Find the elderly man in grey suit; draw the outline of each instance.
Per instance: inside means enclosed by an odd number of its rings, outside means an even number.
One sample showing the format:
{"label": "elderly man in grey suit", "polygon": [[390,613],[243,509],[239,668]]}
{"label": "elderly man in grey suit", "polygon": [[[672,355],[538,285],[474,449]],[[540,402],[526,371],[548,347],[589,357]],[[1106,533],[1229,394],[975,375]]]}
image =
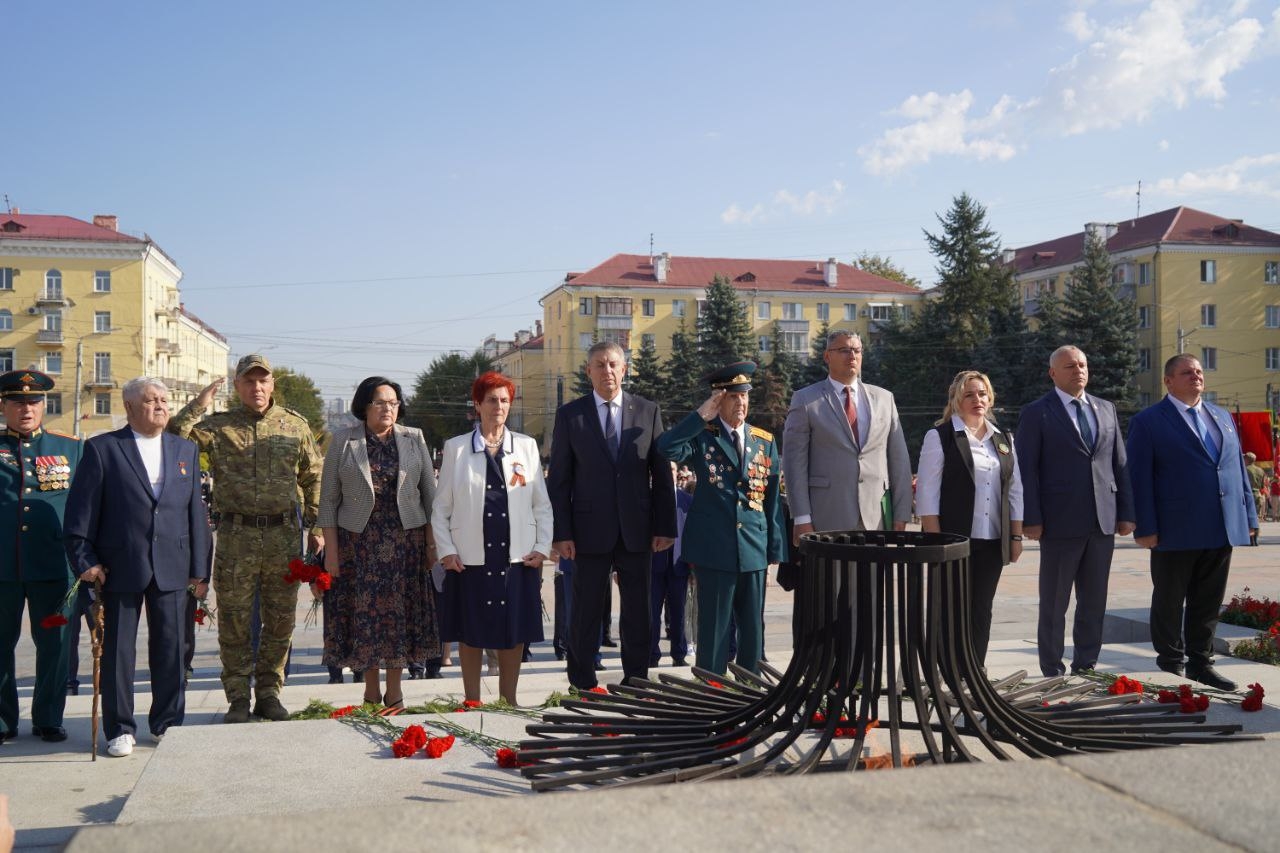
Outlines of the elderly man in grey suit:
{"label": "elderly man in grey suit", "polygon": [[[794,392],[784,427],[783,468],[790,511],[794,519],[793,541],[797,543],[804,532],[842,530],[904,529],[912,514],[912,485],[910,461],[893,394],[884,389],[861,382],[860,376],[864,346],[857,333],[838,329],[828,335],[823,357],[829,372],[828,378]],[[890,498],[891,517],[886,518],[885,497]]]}
{"label": "elderly man in grey suit", "polygon": [[1062,346],[1051,355],[1048,372],[1055,388],[1022,410],[1016,445],[1024,492],[1024,536],[1040,542],[1038,645],[1041,672],[1047,677],[1066,673],[1063,661],[1065,620],[1073,585],[1076,596],[1073,638],[1072,672],[1093,669],[1100,653],[1109,575],[1116,533],[1127,536],[1135,529],[1135,513],[1126,460],[1126,453],[1113,404],[1084,392],[1089,378],[1087,357],[1078,347]]}

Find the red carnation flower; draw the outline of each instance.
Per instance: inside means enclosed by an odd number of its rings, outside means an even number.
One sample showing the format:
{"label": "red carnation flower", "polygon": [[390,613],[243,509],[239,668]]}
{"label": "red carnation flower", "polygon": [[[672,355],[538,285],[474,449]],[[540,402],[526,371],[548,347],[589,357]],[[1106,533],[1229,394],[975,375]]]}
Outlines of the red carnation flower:
{"label": "red carnation flower", "polygon": [[1159,703],[1168,704],[1179,702],[1179,695],[1177,692],[1165,689],[1161,689],[1158,693],[1157,698]]}
{"label": "red carnation flower", "polygon": [[465,709],[478,708],[482,707],[483,703],[478,700],[464,700],[461,706]]}
{"label": "red carnation flower", "polygon": [[719,689],[724,689],[724,685],[720,682],[709,678],[706,682],[708,686]]}
{"label": "red carnation flower", "polygon": [[43,618],[40,623],[41,628],[48,629],[54,629],[68,624],[68,619],[60,613],[55,613]]}
{"label": "red carnation flower", "polygon": [[1250,690],[1248,694],[1242,702],[1241,706],[1242,710],[1249,712],[1255,712],[1260,710],[1262,706],[1262,700],[1265,694],[1264,690],[1259,683],[1249,685]]}
{"label": "red carnation flower", "polygon": [[344,707],[336,709],[330,713],[330,718],[333,719],[348,716],[356,710],[356,705],[349,705]]}
{"label": "red carnation flower", "polygon": [[402,739],[398,739],[392,743],[393,753],[396,758],[403,758],[411,756],[417,751],[417,747]]}
{"label": "red carnation flower", "polygon": [[424,752],[429,758],[439,758],[453,746],[455,740],[453,735],[448,735],[444,737],[431,738],[425,743]]}
{"label": "red carnation flower", "polygon": [[1200,694],[1195,699],[1196,710],[1202,712],[1208,709],[1209,705],[1209,700],[1208,696],[1204,694]]}
{"label": "red carnation flower", "polygon": [[327,572],[322,572],[315,578],[315,584],[317,589],[322,592],[330,589],[332,585],[332,576]]}
{"label": "red carnation flower", "polygon": [[506,747],[504,747],[497,750],[495,757],[499,767],[506,768],[515,768],[519,766],[519,762],[515,751]]}
{"label": "red carnation flower", "polygon": [[414,747],[415,750],[426,745],[428,741],[428,737],[424,728],[420,725],[414,724],[405,728],[401,738]]}
{"label": "red carnation flower", "polygon": [[598,685],[589,689],[587,692],[601,694],[607,694],[607,689],[602,686]]}

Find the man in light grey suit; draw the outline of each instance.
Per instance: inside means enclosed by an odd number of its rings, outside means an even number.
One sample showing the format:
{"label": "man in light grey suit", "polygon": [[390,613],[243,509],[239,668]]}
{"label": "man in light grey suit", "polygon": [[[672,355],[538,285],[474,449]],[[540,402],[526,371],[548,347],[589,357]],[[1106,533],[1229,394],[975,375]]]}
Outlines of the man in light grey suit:
{"label": "man in light grey suit", "polygon": [[[801,534],[814,531],[884,529],[890,522],[895,530],[904,529],[912,514],[912,479],[908,453],[893,395],[885,389],[865,384],[859,379],[864,345],[856,332],[835,329],[828,335],[823,358],[828,367],[828,378],[794,392],[784,428],[783,467],[789,506],[794,520],[793,541],[798,543]],[[887,494],[891,500],[891,518],[886,518],[883,506]]]}
{"label": "man in light grey suit", "polygon": [[1136,518],[1127,467],[1125,445],[1120,435],[1114,404],[1085,393],[1089,375],[1086,355],[1076,346],[1062,346],[1051,355],[1049,375],[1056,388],[1022,410],[1016,445],[1024,492],[1024,535],[1040,542],[1038,648],[1042,674],[1048,677],[1066,673],[1063,662],[1065,619],[1073,585],[1076,593],[1072,672],[1095,668],[1100,650],[1115,533],[1126,536],[1134,531]]}

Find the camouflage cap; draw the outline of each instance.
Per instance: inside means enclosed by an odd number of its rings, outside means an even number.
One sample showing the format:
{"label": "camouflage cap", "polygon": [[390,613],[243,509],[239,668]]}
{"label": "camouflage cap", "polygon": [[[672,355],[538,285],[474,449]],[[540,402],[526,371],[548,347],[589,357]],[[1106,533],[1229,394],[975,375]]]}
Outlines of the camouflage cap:
{"label": "camouflage cap", "polygon": [[235,375],[237,379],[242,378],[245,374],[254,369],[262,369],[269,375],[273,372],[269,361],[263,355],[254,353],[246,355],[240,359],[237,365]]}
{"label": "camouflage cap", "polygon": [[44,399],[47,392],[55,386],[52,378],[46,374],[35,370],[16,370],[0,374],[0,396],[5,399],[26,402],[32,402]]}

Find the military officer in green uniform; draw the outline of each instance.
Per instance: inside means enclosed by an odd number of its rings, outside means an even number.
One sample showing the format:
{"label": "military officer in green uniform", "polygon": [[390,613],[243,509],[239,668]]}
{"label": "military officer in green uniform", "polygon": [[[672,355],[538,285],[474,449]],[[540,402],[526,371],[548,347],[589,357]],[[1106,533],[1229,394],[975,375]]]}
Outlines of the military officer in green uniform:
{"label": "military officer in green uniform", "polygon": [[704,669],[723,674],[727,668],[730,615],[734,616],[739,629],[737,664],[755,672],[763,650],[761,615],[766,568],[787,558],[779,490],[780,460],[772,433],[746,424],[750,380],[757,366],[749,361],[729,365],[707,376],[712,395],[693,413],[662,435],[657,444],[661,453],[672,461],[689,465],[698,479],[682,537],[682,559],[689,563],[696,577],[698,614],[696,664]]}
{"label": "military officer in green uniform", "polygon": [[57,612],[73,582],[63,543],[62,525],[68,487],[82,453],[79,439],[42,429],[47,392],[55,385],[51,377],[34,370],[19,370],[0,374],[0,389],[5,427],[0,437],[0,743],[17,735],[19,710],[15,668],[15,649],[21,633],[21,620],[25,602],[36,648],[36,678],[31,713],[34,734],[49,742],[64,741],[67,736],[63,727],[68,661],[66,624],[44,628],[41,621]]}
{"label": "military officer in green uniform", "polygon": [[[253,353],[239,360],[233,381],[240,402],[229,410],[202,418],[223,380],[214,381],[172,419],[167,429],[196,442],[209,461],[213,483],[213,511],[218,521],[213,583],[218,605],[218,629],[223,685],[230,706],[223,720],[231,724],[250,720],[250,674],[254,680],[254,716],[279,721],[289,717],[279,698],[295,619],[298,584],[284,581],[290,559],[299,555],[301,537],[297,525],[299,500],[303,526],[310,529],[308,549],[319,552],[324,542],[314,523],[318,512],[321,457],[305,417],[274,402],[274,379],[267,358]],[[255,593],[260,597],[261,633],[256,665],[253,661],[250,619]]]}

